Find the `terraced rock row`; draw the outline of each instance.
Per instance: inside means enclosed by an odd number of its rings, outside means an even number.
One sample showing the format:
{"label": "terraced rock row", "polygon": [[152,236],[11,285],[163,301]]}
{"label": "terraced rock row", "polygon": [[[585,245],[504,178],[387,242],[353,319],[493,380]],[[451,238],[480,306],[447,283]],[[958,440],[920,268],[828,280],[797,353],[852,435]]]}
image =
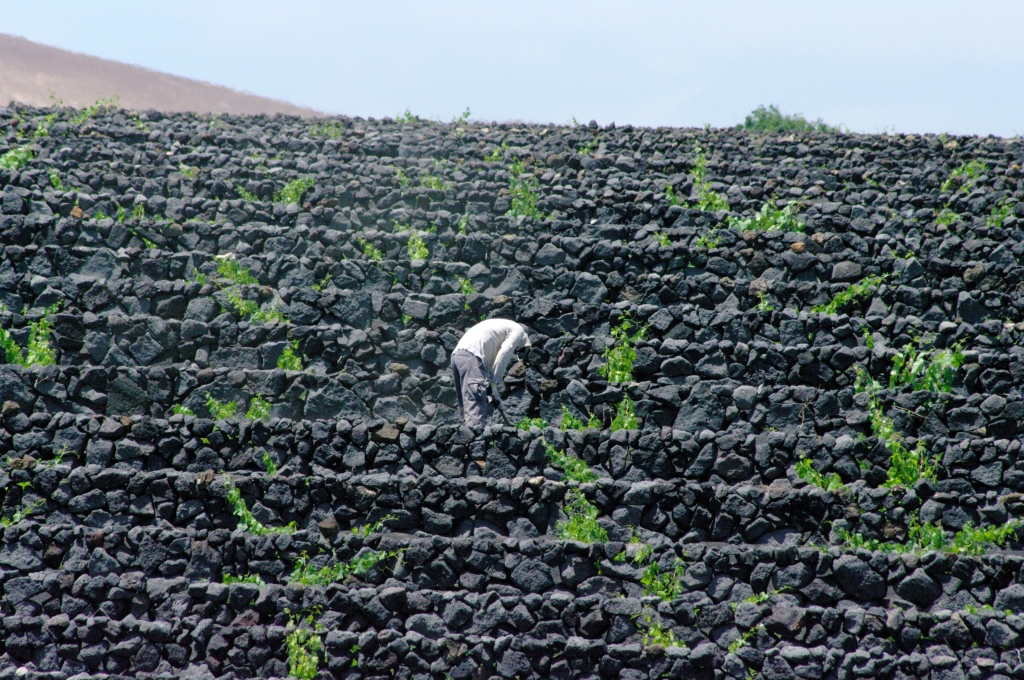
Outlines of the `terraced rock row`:
{"label": "terraced rock row", "polygon": [[[322,678],[910,678],[1024,678],[1024,559],[1017,534],[977,552],[871,550],[910,542],[923,525],[951,537],[968,526],[998,529],[1024,518],[1024,347],[1024,195],[1021,140],[842,134],[756,135],[737,131],[340,119],[316,123],[283,117],[217,118],[101,110],[91,114],[15,107],[0,110],[0,323],[12,348],[52,346],[53,364],[10,352],[0,370],[3,533],[0,678],[240,678],[297,675]],[[513,318],[527,325],[534,345],[502,387],[510,417],[546,420],[545,428],[516,429],[495,418],[481,437],[460,426],[448,361],[462,329],[487,316]],[[917,342],[963,352],[947,391],[888,382],[894,358]],[[609,382],[601,369],[622,320],[647,325],[627,382]],[[583,495],[609,540],[587,543],[560,538],[570,501]],[[886,485],[898,439],[906,451],[922,445],[936,470],[914,483]],[[770,202],[799,216],[804,231],[744,231],[735,225]],[[327,585],[299,583],[295,567],[354,566],[374,550],[391,556]],[[316,664],[299,669],[294,643],[307,615],[320,627]],[[546,448],[585,460],[597,481],[567,481]],[[811,309],[871,280],[866,293],[829,313]],[[627,396],[635,404],[636,429],[610,428]],[[558,430],[564,411],[601,428]],[[830,491],[808,483],[804,460],[831,482]],[[880,381],[874,392],[855,389],[858,371]],[[710,191],[726,199],[729,210],[704,211]],[[879,437],[879,412],[899,434]],[[239,497],[252,516],[239,523]]]}

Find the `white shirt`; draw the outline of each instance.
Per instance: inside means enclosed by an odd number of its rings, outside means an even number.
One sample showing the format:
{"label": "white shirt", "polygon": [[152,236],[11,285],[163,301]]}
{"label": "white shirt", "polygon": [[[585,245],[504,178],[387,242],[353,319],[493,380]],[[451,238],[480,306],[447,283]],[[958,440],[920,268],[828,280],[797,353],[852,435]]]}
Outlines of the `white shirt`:
{"label": "white shirt", "polygon": [[513,321],[502,319],[488,319],[468,329],[457,344],[455,350],[465,350],[482,359],[489,380],[495,383],[501,382],[509,362],[519,348],[532,346],[523,326]]}

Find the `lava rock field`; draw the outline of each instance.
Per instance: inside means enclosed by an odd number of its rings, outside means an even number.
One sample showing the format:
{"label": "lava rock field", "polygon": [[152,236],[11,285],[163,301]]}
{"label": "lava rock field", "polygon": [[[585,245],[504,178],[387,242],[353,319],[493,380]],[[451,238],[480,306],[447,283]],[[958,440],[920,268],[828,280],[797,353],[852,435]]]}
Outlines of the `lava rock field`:
{"label": "lava rock field", "polygon": [[[510,124],[350,118],[218,117],[95,109],[87,114],[14,106],[1,110],[0,190],[0,326],[17,349],[50,344],[53,361],[0,364],[0,490],[4,520],[0,545],[0,678],[234,679],[289,676],[298,628],[321,641],[310,678],[484,679],[508,678],[1024,679],[1024,530],[980,551],[882,549],[907,544],[917,527],[1000,529],[1024,520],[1024,182],[1024,141],[998,138]],[[502,385],[506,411],[516,427],[495,416],[481,436],[461,426],[448,360],[462,331],[486,316],[515,319],[526,326],[533,344]],[[916,345],[961,353],[947,390],[889,383],[895,359]],[[609,381],[603,368],[623,320],[640,329],[629,381]],[[593,509],[607,539],[589,543],[560,537],[571,498]],[[912,484],[888,484],[895,445],[925,451],[935,470]],[[326,585],[296,581],[296,567],[344,565],[381,552],[388,557]],[[769,204],[798,218],[802,229],[761,230],[736,225]],[[572,482],[548,455],[551,448],[586,462],[597,481]],[[636,428],[611,429],[622,403],[632,400]],[[829,311],[816,311],[858,286],[866,292]],[[601,427],[560,430],[563,413]],[[880,437],[879,412],[898,434]],[[825,485],[796,467],[809,461]]]}

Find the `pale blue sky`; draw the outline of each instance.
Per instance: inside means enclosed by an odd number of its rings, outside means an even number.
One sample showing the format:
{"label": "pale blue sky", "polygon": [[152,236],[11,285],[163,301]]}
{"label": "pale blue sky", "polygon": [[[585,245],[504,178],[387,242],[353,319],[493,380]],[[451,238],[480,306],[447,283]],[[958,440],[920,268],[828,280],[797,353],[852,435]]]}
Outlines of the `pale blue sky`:
{"label": "pale blue sky", "polygon": [[863,132],[896,131],[1012,135],[1024,132],[1024,1],[884,1],[714,0],[710,2],[517,0],[513,2],[464,1],[197,0],[0,0],[0,30],[48,44],[208,81],[335,113],[378,117],[410,110],[422,116],[447,120],[470,106],[473,119],[564,123],[570,120],[680,126],[736,124],[758,104],[769,104]]}

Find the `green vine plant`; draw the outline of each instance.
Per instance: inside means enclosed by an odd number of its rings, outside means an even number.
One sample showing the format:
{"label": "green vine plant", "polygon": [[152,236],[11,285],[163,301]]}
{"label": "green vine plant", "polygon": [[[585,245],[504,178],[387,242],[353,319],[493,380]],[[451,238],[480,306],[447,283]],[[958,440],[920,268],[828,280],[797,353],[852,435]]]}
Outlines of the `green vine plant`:
{"label": "green vine plant", "polygon": [[[566,492],[563,508],[567,519],[556,522],[556,528],[559,538],[566,540],[573,540],[585,543],[608,542],[608,533],[597,522],[598,508],[588,500],[577,487],[569,487]],[[563,478],[581,483],[590,483],[596,481],[598,477],[585,462],[566,452],[559,452],[548,442],[542,438],[542,443],[552,465],[563,471]]]}
{"label": "green vine plant", "polygon": [[905,385],[911,385],[915,391],[922,390],[947,393],[951,391],[957,371],[964,362],[963,343],[958,343],[951,348],[926,352],[907,343],[893,358],[893,368],[890,376],[889,389],[896,389]]}
{"label": "green vine plant", "polygon": [[947,192],[955,187],[958,190],[966,190],[973,186],[980,177],[988,172],[988,167],[986,162],[974,160],[963,163],[951,172],[950,176],[943,183],[939,189],[943,192]]}
{"label": "green vine plant", "polygon": [[862,369],[858,369],[855,385],[856,392],[868,392],[869,422],[874,433],[890,452],[890,465],[884,486],[891,488],[897,486],[911,487],[920,479],[935,480],[939,457],[928,458],[924,441],[920,439],[913,451],[907,448],[902,434],[898,432],[892,419],[887,416],[877,394],[879,384]]}
{"label": "green vine plant", "polygon": [[234,515],[239,518],[239,527],[252,534],[260,536],[264,535],[291,534],[298,530],[294,521],[283,527],[268,527],[259,522],[252,514],[241,495],[240,491],[226,474],[223,481],[227,494],[226,499]]}
{"label": "green vine plant", "polygon": [[939,524],[921,523],[915,514],[908,519],[908,535],[905,541],[894,542],[865,539],[861,534],[842,529],[838,530],[840,537],[849,548],[863,548],[894,553],[922,553],[930,551],[978,556],[984,554],[989,547],[1002,547],[1023,526],[1019,520],[1014,520],[997,527],[975,528],[969,523],[962,529],[956,532],[951,542],[945,530]]}
{"label": "green vine plant", "polygon": [[[6,363],[20,365],[26,367],[37,365],[43,366],[56,364],[55,352],[50,342],[50,338],[52,327],[49,318],[59,310],[60,302],[45,309],[43,315],[29,326],[29,335],[26,348],[22,348],[14,339],[8,330],[0,328],[0,347],[3,351]],[[7,311],[6,307],[0,304],[0,313]]]}
{"label": "green vine plant", "polygon": [[717,248],[720,243],[720,237],[716,228],[711,228],[705,233],[696,238],[693,243],[693,247],[698,249],[709,250]]}
{"label": "green vine plant", "polygon": [[381,250],[376,247],[373,243],[365,239],[360,238],[357,241],[363,249],[363,257],[368,260],[378,262],[383,260],[383,254]]}
{"label": "green vine plant", "polygon": [[874,294],[889,275],[867,276],[860,281],[850,285],[844,290],[836,294],[829,303],[812,307],[813,312],[828,314],[835,314],[848,305]]}
{"label": "green vine plant", "polygon": [[229,574],[223,574],[222,579],[222,584],[229,585],[233,583],[248,583],[263,587],[265,584],[264,580],[257,574],[248,574],[236,576]]}
{"label": "green vine plant", "polygon": [[11,527],[19,524],[40,509],[46,505],[46,499],[39,498],[35,501],[17,509],[10,515],[4,515],[0,520],[0,524],[4,527]]}
{"label": "green vine plant", "polygon": [[516,425],[517,429],[528,432],[532,427],[536,427],[540,429],[547,427],[547,421],[542,418],[536,417],[538,418],[523,417]]}
{"label": "green vine plant", "polygon": [[597,523],[598,508],[587,499],[578,488],[568,488],[563,505],[567,519],[556,522],[556,530],[559,538],[563,540],[572,540],[584,543],[608,542],[608,532]]}
{"label": "green vine plant", "polygon": [[407,244],[407,250],[410,261],[421,260],[426,260],[431,256],[425,242],[418,234],[414,233],[410,237]]}
{"label": "green vine plant", "polygon": [[222,402],[214,398],[207,392],[206,399],[206,405],[212,419],[217,420],[225,420],[233,417],[237,414],[238,404],[234,401]]}
{"label": "green vine plant", "polygon": [[760,632],[765,630],[765,626],[763,624],[759,624],[742,633],[740,637],[730,642],[728,646],[728,652],[734,654],[750,643],[750,640]]}
{"label": "green vine plant", "polygon": [[624,394],[622,399],[617,406],[616,414],[611,424],[610,428],[612,432],[619,430],[634,430],[638,429],[638,421],[635,412],[634,401],[630,398],[628,394]]}
{"label": "green vine plant", "polygon": [[333,565],[316,568],[311,565],[308,555],[304,552],[297,560],[289,582],[307,585],[328,585],[332,583],[344,581],[351,576],[364,574],[379,563],[401,555],[402,550],[394,551],[374,551],[370,550],[354,557],[346,562],[338,562]]}
{"label": "green vine plant", "polygon": [[250,400],[250,403],[245,415],[246,419],[252,421],[264,420],[270,417],[271,403],[258,394],[254,394]]}
{"label": "green vine plant", "polygon": [[[628,559],[638,566],[643,566],[640,581],[644,588],[644,594],[650,596],[656,596],[667,602],[680,596],[684,591],[682,580],[685,574],[685,565],[682,560],[676,559],[675,566],[672,571],[662,573],[660,565],[653,557],[653,550],[648,545],[640,543],[638,537],[634,534],[634,541],[621,553],[615,556],[612,560],[622,562]],[[630,559],[629,554],[631,545],[638,545]]]}
{"label": "green vine plant", "polygon": [[230,282],[227,286],[218,281],[213,283],[224,292],[230,305],[239,317],[258,323],[267,323],[274,321],[281,323],[288,323],[287,317],[275,306],[264,308],[254,301],[245,299],[242,295],[241,286],[254,286],[259,284],[258,280],[251,274],[248,268],[236,262],[233,254],[218,256],[217,273],[219,277]]}
{"label": "green vine plant", "polygon": [[554,446],[542,438],[542,443],[552,465],[562,470],[565,478],[580,483],[589,483],[598,480],[598,475],[591,470],[587,463],[569,453],[557,451]]}
{"label": "green vine plant", "polygon": [[269,476],[276,476],[278,469],[277,464],[267,451],[263,451],[261,458],[261,462]]}
{"label": "green vine plant", "polygon": [[505,152],[508,148],[508,145],[503,143],[502,145],[496,147],[488,154],[484,157],[484,161],[493,163],[500,162],[504,159]]}
{"label": "green vine plant", "polygon": [[299,346],[298,340],[292,340],[285,348],[279,357],[277,363],[278,368],[288,371],[303,371],[302,363],[298,354]]}
{"label": "green vine plant", "polygon": [[[303,553],[296,561],[290,582],[300,583],[304,585],[327,585],[331,583],[343,581],[352,576],[364,574],[378,564],[392,558],[400,557],[404,549],[394,551],[367,551],[357,555],[347,562],[338,562],[334,565],[317,568],[310,565],[310,560],[307,553]],[[375,522],[352,528],[352,535],[364,538],[378,532],[387,522],[398,518],[389,514]]]}
{"label": "green vine plant", "polygon": [[325,628],[314,620],[313,615],[307,615],[305,619],[290,616],[286,640],[289,662],[289,676],[302,680],[312,680],[316,677],[324,650],[321,634],[325,632]]}
{"label": "green vine plant", "polygon": [[665,628],[657,611],[650,607],[645,607],[635,617],[640,623],[639,627],[643,630],[642,635],[642,644],[647,647],[656,646],[667,648],[686,648],[684,641],[677,640],[671,628]]}
{"label": "green vine plant", "polygon": [[790,203],[781,209],[777,208],[774,199],[769,199],[752,217],[744,218],[735,218],[730,221],[730,226],[740,231],[758,231],[769,232],[774,231],[803,232],[805,228],[804,223],[798,220],[793,212],[794,204]]}
{"label": "green vine plant", "polygon": [[287,205],[292,203],[301,204],[302,198],[306,191],[312,187],[314,183],[313,178],[299,178],[289,182],[280,190],[274,194],[274,201],[286,204]]}
{"label": "green vine plant", "polygon": [[838,473],[823,474],[814,468],[810,459],[805,459],[798,461],[795,465],[795,469],[799,478],[808,483],[829,492],[844,489],[845,487]]}
{"label": "green vine plant", "polygon": [[526,171],[522,161],[516,160],[509,168],[510,176],[509,191],[511,198],[511,208],[506,212],[506,216],[514,218],[525,216],[539,219],[543,217],[537,206],[539,198],[539,182],[533,174]]}
{"label": "green vine plant", "polygon": [[992,207],[990,214],[986,220],[986,225],[990,228],[1002,228],[1005,220],[1011,215],[1014,209],[1015,203],[1014,199],[1010,197],[1005,197]]}
{"label": "green vine plant", "polygon": [[711,189],[711,181],[705,179],[706,175],[707,157],[699,142],[695,147],[696,159],[692,172],[698,193],[697,206],[702,211],[716,212],[729,209],[729,205],[725,197]]}
{"label": "green vine plant", "polygon": [[605,364],[597,369],[599,374],[603,376],[611,383],[623,383],[632,381],[632,373],[636,355],[634,344],[644,339],[649,327],[645,324],[632,334],[628,332],[637,324],[626,316],[623,316],[619,325],[610,331],[614,342],[604,350],[603,357]]}
{"label": "green vine plant", "polygon": [[18,170],[29,162],[33,158],[35,154],[29,146],[18,146],[12,148],[0,156],[0,169],[14,170]]}
{"label": "green vine plant", "polygon": [[564,403],[562,406],[562,417],[559,427],[563,431],[573,430],[600,429],[602,424],[595,414],[591,413],[586,422],[574,416]]}

